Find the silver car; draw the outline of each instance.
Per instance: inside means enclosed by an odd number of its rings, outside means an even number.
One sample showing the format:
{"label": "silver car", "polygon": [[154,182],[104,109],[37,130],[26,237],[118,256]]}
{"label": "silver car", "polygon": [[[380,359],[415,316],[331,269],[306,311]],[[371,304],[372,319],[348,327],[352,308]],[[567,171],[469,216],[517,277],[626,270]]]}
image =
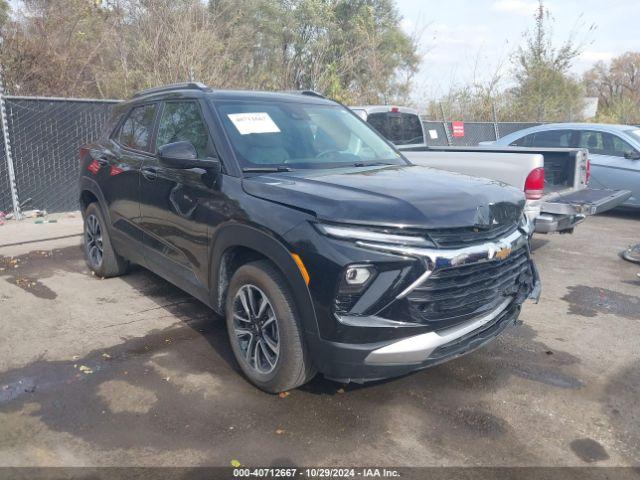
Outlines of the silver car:
{"label": "silver car", "polygon": [[621,205],[621,207],[640,208],[640,127],[625,125],[579,123],[557,123],[537,126],[515,132],[490,143],[497,146],[542,147],[579,147],[588,149],[591,166],[591,187],[632,191],[632,196]]}

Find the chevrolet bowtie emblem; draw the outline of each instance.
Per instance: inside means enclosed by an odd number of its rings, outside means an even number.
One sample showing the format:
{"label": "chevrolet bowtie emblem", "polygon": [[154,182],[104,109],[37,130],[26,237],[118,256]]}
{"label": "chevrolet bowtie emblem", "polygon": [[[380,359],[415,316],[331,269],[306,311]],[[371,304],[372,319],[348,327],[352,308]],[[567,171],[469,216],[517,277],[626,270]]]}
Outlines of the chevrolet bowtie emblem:
{"label": "chevrolet bowtie emblem", "polygon": [[512,251],[512,249],[508,247],[504,247],[497,251],[494,257],[500,260],[503,260],[509,257]]}

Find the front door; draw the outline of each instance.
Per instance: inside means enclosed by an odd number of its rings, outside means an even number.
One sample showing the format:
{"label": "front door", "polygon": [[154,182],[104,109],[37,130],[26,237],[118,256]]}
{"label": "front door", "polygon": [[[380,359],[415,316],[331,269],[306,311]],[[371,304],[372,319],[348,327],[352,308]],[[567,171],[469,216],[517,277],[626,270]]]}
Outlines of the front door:
{"label": "front door", "polygon": [[629,158],[625,156],[637,156],[638,152],[626,141],[616,135],[606,132],[588,130],[580,132],[579,147],[588,148],[591,165],[591,180],[590,185],[595,188],[606,188],[616,190],[628,190],[632,192],[632,197],[626,202],[640,206],[640,160]]}
{"label": "front door", "polygon": [[[200,298],[207,292],[209,263],[208,259],[209,231],[208,206],[219,193],[217,176],[199,168],[183,169],[170,167],[156,157],[146,158],[142,166],[140,207],[146,259],[150,268],[190,293]],[[208,130],[202,115],[200,103],[196,100],[166,101],[162,106],[155,142],[155,152],[161,145],[181,141],[188,141],[193,144],[200,159],[215,155]]]}

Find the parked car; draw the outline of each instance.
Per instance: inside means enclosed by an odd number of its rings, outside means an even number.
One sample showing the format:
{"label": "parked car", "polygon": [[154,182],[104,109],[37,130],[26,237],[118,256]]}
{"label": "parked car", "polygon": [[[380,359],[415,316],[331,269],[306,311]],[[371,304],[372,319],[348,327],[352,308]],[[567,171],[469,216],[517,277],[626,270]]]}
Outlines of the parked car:
{"label": "parked car", "polygon": [[591,181],[594,186],[601,188],[631,190],[631,196],[619,206],[630,208],[640,208],[640,128],[635,126],[585,123],[557,123],[537,126],[515,132],[492,143],[497,146],[540,147],[575,147],[588,149],[591,163]]}
{"label": "parked car", "polygon": [[[628,191],[598,190],[586,188],[589,181],[589,162],[586,149],[568,148],[512,148],[492,146],[476,147],[438,147],[397,143],[396,138],[400,137],[389,133],[391,124],[406,125],[422,124],[417,111],[403,107],[362,106],[351,108],[400,149],[409,160],[416,164],[500,181],[523,190],[527,199],[525,212],[535,223],[535,231],[541,233],[569,233],[589,215],[603,212],[621,204],[632,194]],[[401,124],[397,119],[400,113],[402,120]],[[426,138],[421,126],[422,138]]]}
{"label": "parked car", "polygon": [[251,382],[270,393],[302,385],[318,371],[332,379],[361,382],[400,375],[454,358],[490,341],[515,322],[525,298],[537,298],[541,286],[529,250],[531,226],[523,214],[523,192],[494,182],[413,165],[386,141],[344,106],[314,95],[305,95],[211,90],[201,84],[182,84],[143,91],[116,107],[114,125],[101,140],[80,150],[80,200],[84,221],[84,245],[88,267],[101,278],[124,274],[130,261],[145,266],[205,303],[225,318],[232,350],[241,369]]}

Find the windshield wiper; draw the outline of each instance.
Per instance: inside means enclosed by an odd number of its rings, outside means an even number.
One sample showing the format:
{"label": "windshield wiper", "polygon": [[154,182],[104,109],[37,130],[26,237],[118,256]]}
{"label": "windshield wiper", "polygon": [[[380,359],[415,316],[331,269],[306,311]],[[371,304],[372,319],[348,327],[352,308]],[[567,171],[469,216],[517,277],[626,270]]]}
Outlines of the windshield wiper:
{"label": "windshield wiper", "polygon": [[352,166],[357,167],[380,166],[390,165],[394,165],[393,163],[385,162],[357,162]]}
{"label": "windshield wiper", "polygon": [[262,173],[283,172],[289,172],[293,170],[289,167],[281,166],[275,167],[246,167],[242,169],[242,172],[247,173]]}

